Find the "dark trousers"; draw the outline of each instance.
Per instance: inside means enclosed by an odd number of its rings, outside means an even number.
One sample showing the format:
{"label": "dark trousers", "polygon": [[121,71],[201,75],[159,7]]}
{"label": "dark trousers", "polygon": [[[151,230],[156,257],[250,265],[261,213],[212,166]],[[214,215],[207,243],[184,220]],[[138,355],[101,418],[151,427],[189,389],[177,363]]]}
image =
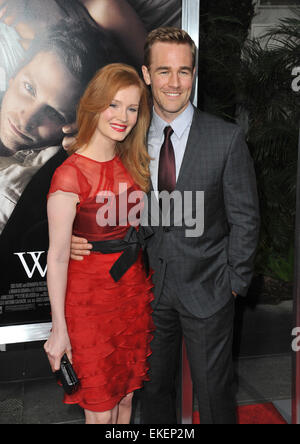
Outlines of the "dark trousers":
{"label": "dark trousers", "polygon": [[141,423],[146,424],[176,424],[176,376],[178,369],[183,334],[187,350],[194,388],[198,400],[201,424],[236,424],[236,409],[232,352],[234,312],[235,303],[233,298],[226,306],[213,316],[207,319],[200,319],[196,317],[186,309],[175,294],[165,288],[153,314],[153,318],[156,328],[151,346],[152,352],[150,359],[150,381],[146,383],[140,394],[141,404]]}

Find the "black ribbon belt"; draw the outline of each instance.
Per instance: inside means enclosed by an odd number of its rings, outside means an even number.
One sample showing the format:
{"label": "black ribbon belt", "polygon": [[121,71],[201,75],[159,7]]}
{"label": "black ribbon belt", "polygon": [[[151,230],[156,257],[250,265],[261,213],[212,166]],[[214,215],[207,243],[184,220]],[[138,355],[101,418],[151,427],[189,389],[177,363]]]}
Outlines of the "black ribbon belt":
{"label": "black ribbon belt", "polygon": [[148,277],[150,272],[149,259],[147,253],[147,244],[146,240],[151,237],[154,233],[151,227],[140,226],[138,232],[134,226],[130,228],[123,239],[119,239],[104,241],[89,242],[93,247],[92,251],[108,254],[120,252],[124,252],[116,262],[115,262],[110,271],[111,276],[117,283],[122,277],[137,260],[141,249],[143,252],[143,260],[145,269]]}

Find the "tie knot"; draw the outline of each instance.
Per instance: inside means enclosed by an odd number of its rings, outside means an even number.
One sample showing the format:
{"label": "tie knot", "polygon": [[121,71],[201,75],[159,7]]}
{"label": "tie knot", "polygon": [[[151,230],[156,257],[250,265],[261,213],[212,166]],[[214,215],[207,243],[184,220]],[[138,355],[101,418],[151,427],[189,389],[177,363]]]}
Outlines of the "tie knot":
{"label": "tie knot", "polygon": [[174,132],[172,128],[170,127],[172,126],[168,126],[164,129],[165,139],[166,140],[170,139],[172,135]]}

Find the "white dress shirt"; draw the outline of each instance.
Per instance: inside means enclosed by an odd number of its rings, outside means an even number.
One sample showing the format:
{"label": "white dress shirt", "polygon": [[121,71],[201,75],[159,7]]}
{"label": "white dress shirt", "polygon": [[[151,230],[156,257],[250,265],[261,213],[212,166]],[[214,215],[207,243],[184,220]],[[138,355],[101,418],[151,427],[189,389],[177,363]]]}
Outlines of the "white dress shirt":
{"label": "white dress shirt", "polygon": [[158,175],[160,151],[164,141],[164,129],[170,125],[174,132],[171,138],[172,143],[174,148],[176,165],[176,182],[178,179],[189,135],[194,113],[194,109],[191,103],[190,103],[186,110],[177,117],[173,122],[169,123],[165,122],[153,109],[153,116],[148,136],[148,150],[150,157],[154,160],[151,160],[150,167],[151,177],[154,191],[157,193],[158,187]]}

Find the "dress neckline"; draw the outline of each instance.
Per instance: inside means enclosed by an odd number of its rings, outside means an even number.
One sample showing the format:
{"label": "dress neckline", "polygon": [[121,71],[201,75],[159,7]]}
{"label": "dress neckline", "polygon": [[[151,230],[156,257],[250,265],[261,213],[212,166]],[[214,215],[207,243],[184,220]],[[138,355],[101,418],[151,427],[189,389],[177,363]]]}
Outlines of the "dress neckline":
{"label": "dress neckline", "polygon": [[115,159],[116,161],[117,156],[116,154],[113,158],[113,159],[106,161],[98,161],[83,155],[76,152],[73,154],[75,155],[85,159],[89,160],[98,164],[107,164],[113,162]]}

